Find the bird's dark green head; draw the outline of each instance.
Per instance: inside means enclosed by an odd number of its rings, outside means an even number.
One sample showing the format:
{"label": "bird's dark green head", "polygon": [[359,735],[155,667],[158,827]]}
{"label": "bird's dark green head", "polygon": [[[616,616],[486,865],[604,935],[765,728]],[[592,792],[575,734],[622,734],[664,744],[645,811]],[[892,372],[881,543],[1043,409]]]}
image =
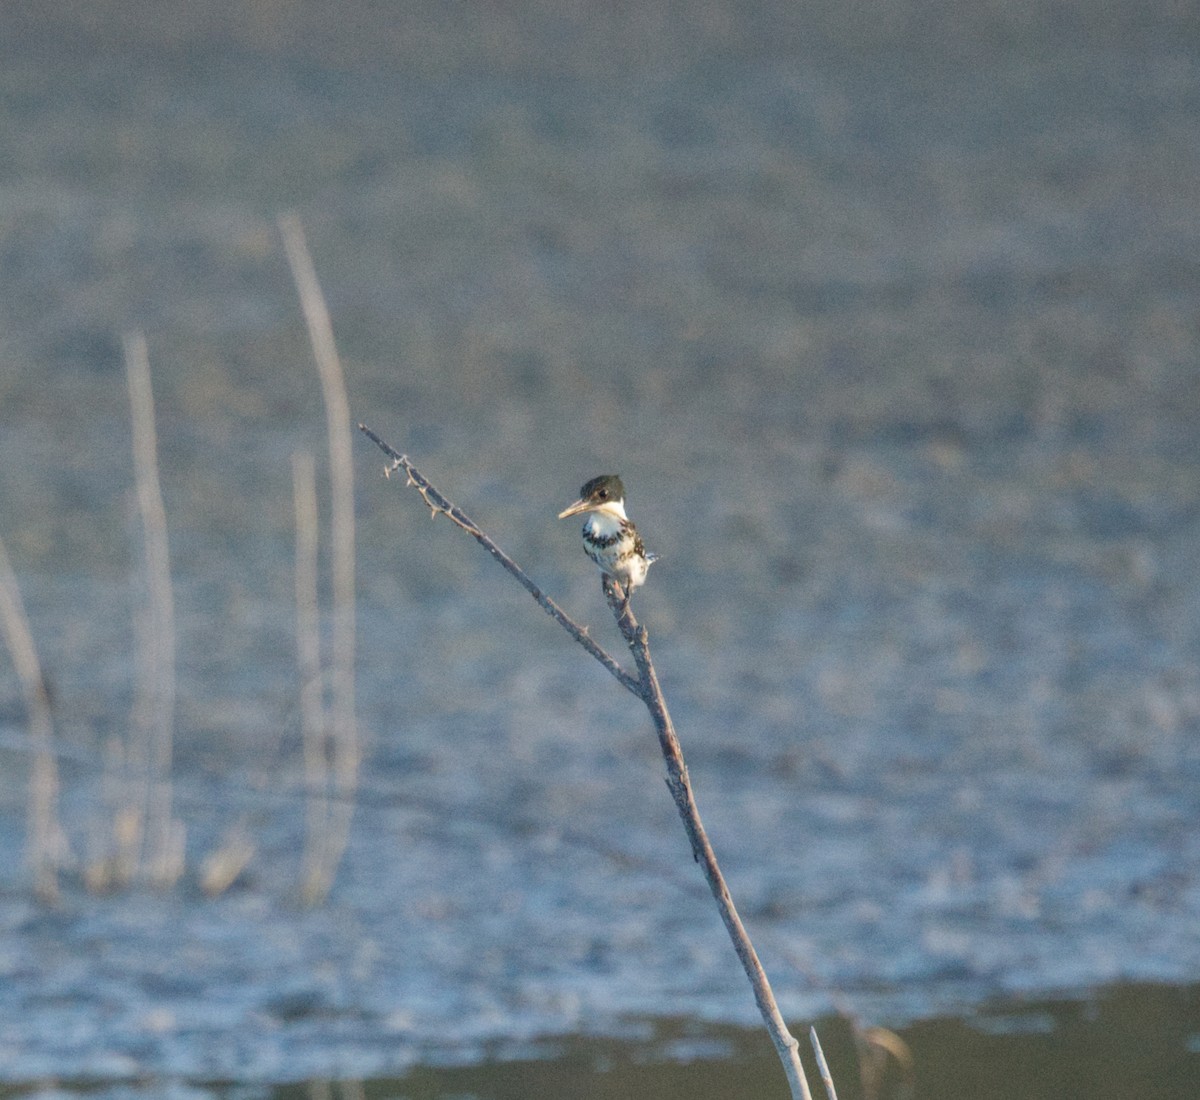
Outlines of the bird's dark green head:
{"label": "bird's dark green head", "polygon": [[603,509],[614,512],[620,516],[624,515],[622,504],[624,497],[624,487],[618,475],[601,475],[590,480],[582,486],[579,499],[558,515],[560,519],[581,513]]}
{"label": "bird's dark green head", "polygon": [[580,499],[597,504],[624,499],[624,488],[620,477],[616,475],[601,475],[588,481],[580,490]]}

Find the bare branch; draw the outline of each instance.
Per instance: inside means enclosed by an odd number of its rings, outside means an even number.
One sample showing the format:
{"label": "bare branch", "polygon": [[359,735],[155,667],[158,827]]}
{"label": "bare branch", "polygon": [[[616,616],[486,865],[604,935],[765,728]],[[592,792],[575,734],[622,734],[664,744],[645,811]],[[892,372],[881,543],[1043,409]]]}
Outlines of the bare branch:
{"label": "bare branch", "polygon": [[366,425],[359,423],[358,428],[393,461],[385,470],[388,475],[395,470],[404,470],[408,485],[416,488],[433,516],[444,514],[456,525],[474,538],[531,594],[541,607],[596,659],[628,690],[640,698],[642,693],[639,681],[622,668],[615,658],[593,640],[585,627],[580,626],[537,586],[523,569],[497,546],[461,509],[450,501],[420,473],[405,455],[395,450]]}
{"label": "bare branch", "polygon": [[788,1030],[762,965],[738,913],[701,820],[682,752],[650,654],[647,630],[639,625],[619,585],[606,576],[604,588],[609,605],[630,648],[639,672],[640,692],[654,723],[667,769],[667,784],[682,820],[696,860],[701,866],[735,950],[752,986],[757,1004],[789,1080],[794,1098],[811,1099],[798,1051],[798,1041]]}
{"label": "bare branch", "polygon": [[685,827],[696,861],[700,864],[742,965],[751,983],[757,1004],[785,1071],[794,1100],[812,1100],[799,1055],[799,1042],[787,1029],[761,963],[738,914],[699,815],[679,742],[650,655],[647,631],[639,625],[619,584],[607,576],[603,579],[606,598],[634,658],[639,677],[631,677],[548,597],[529,578],[471,519],[441,493],[413,465],[407,456],[393,449],[361,422],[358,428],[393,460],[386,472],[403,469],[410,485],[416,488],[433,515],[443,514],[477,541],[534,596],[540,605],[624,685],[645,702],[655,726],[667,768],[667,783]]}

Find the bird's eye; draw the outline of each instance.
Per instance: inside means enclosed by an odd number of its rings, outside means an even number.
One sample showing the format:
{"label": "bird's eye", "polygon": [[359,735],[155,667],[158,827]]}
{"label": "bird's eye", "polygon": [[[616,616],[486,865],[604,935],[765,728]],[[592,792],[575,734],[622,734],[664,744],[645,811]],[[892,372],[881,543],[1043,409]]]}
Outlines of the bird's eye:
{"label": "bird's eye", "polygon": [[600,499],[607,499],[609,493],[607,489],[601,489],[598,494]]}

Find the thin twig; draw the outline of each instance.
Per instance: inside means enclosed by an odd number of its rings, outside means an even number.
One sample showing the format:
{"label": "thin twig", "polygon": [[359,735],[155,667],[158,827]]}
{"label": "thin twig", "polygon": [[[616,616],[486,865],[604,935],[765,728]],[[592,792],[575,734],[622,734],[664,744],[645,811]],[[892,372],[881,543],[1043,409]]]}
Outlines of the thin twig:
{"label": "thin twig", "polygon": [[814,1051],[817,1064],[827,1096],[827,1100],[838,1100],[833,1080],[815,1027],[810,1027],[809,1038]]}
{"label": "thin twig", "polygon": [[651,659],[646,630],[639,625],[619,585],[605,577],[604,590],[617,623],[631,651],[639,674],[635,679],[548,598],[516,563],[501,551],[482,530],[417,471],[410,460],[360,422],[359,429],[393,460],[387,472],[404,469],[410,485],[416,488],[434,516],[444,514],[475,539],[536,598],[537,602],[625,686],[645,703],[654,723],[667,767],[667,783],[684,824],[696,860],[700,863],[735,949],[752,986],[755,999],[784,1068],[794,1100],[812,1100],[799,1055],[799,1042],[788,1031],[764,971],[738,914],[699,815],[679,742]]}
{"label": "thin twig", "polygon": [[497,546],[460,508],[452,503],[423,476],[405,455],[395,450],[366,425],[359,423],[358,428],[393,460],[384,473],[404,469],[408,485],[416,488],[434,517],[443,513],[456,525],[474,538],[512,575],[527,589],[541,607],[616,678],[629,691],[640,698],[642,693],[638,679],[630,674],[604,649],[591,638],[586,627],[580,626],[537,586],[523,569]]}

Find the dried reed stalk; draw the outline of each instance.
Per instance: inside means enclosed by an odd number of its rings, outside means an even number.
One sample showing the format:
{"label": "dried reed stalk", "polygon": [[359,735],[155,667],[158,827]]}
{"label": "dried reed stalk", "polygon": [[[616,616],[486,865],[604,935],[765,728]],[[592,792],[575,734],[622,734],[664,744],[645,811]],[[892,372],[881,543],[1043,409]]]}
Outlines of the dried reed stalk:
{"label": "dried reed stalk", "polygon": [[300,687],[300,712],[305,780],[305,821],[306,833],[302,879],[304,896],[313,901],[327,893],[329,885],[330,860],[336,865],[336,852],[331,851],[330,787],[327,720],[321,667],[318,580],[318,535],[319,523],[315,463],[310,453],[297,453],[292,456],[295,524],[295,586],[297,665]]}
{"label": "dried reed stalk", "polygon": [[334,796],[326,802],[326,832],[321,860],[310,864],[303,891],[307,900],[314,903],[326,896],[349,839],[361,760],[355,698],[356,615],[355,610],[355,530],[353,488],[352,429],[344,375],[336,349],[330,317],[298,218],[283,215],[278,224],[306,323],[321,384],[326,414],[330,475],[332,603],[332,635],[330,649],[330,702],[324,724],[332,774],[329,786]]}
{"label": "dried reed stalk", "polygon": [[127,383],[130,398],[136,495],[143,534],[143,564],[146,594],[138,642],[138,684],[132,717],[135,733],[133,758],[143,796],[138,800],[144,829],[129,830],[129,837],[144,838],[139,866],[153,884],[164,887],[174,885],[183,869],[183,824],[173,817],[172,767],[176,687],[175,652],[175,622],[166,516],[159,479],[154,405],[146,340],[140,333],[132,333],[124,341]]}
{"label": "dried reed stalk", "polygon": [[4,544],[0,539],[0,622],[25,699],[33,750],[33,757],[29,779],[27,815],[26,859],[33,876],[35,893],[43,901],[51,903],[59,897],[58,870],[68,848],[58,814],[59,779],[54,750],[54,731],[49,697],[16,577]]}

